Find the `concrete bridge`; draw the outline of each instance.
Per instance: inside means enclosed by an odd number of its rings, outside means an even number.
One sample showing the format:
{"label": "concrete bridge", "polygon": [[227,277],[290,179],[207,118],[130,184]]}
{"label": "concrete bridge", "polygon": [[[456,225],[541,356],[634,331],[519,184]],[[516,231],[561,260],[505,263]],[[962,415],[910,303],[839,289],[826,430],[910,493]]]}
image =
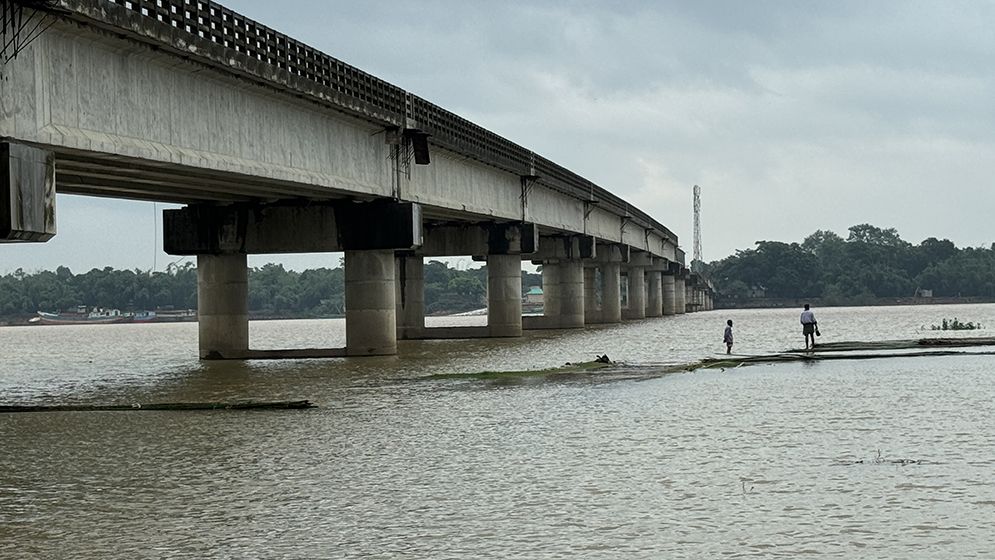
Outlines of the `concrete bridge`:
{"label": "concrete bridge", "polygon": [[[520,336],[528,328],[570,328],[710,309],[710,288],[690,275],[674,232],[607,190],[538,155],[429,102],[213,2],[198,0],[2,0],[3,49],[0,70],[0,138],[3,162],[0,189],[0,237],[8,241],[45,241],[55,234],[55,192],[186,204],[183,209],[164,211],[164,245],[171,255],[197,255],[200,353],[205,358],[365,355],[396,354],[397,338]],[[258,351],[248,349],[247,254],[345,252],[347,344],[341,349]],[[487,262],[488,324],[482,328],[436,329],[424,327],[423,258],[467,255]],[[545,316],[521,317],[521,260],[543,264]]]}

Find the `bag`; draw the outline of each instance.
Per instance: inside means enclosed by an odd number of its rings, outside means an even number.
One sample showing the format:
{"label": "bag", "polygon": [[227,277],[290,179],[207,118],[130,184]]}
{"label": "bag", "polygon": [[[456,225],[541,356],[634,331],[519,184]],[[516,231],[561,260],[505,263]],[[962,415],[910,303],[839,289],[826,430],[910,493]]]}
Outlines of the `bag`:
{"label": "bag", "polygon": [[821,332],[817,329],[815,330],[815,334],[817,337],[821,336]]}

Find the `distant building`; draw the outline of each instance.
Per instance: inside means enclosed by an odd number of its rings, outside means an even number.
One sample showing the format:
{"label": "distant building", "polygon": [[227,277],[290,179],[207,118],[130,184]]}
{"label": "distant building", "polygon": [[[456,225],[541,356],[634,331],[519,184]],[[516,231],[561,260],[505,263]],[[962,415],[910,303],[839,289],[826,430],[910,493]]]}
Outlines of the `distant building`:
{"label": "distant building", "polygon": [[916,297],[927,298],[933,298],[933,291],[930,289],[925,289],[917,288],[916,293]]}
{"label": "distant building", "polygon": [[541,287],[535,286],[527,291],[524,295],[523,300],[524,303],[535,304],[541,304],[544,302],[543,295],[543,291]]}

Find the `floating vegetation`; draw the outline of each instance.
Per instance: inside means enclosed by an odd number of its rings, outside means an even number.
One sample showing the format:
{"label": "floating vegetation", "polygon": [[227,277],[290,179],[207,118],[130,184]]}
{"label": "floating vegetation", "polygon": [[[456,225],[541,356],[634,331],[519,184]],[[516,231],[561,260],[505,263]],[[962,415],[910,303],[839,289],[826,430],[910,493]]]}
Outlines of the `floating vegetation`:
{"label": "floating vegetation", "polygon": [[960,322],[956,316],[950,320],[944,318],[940,325],[931,325],[929,330],[938,331],[946,331],[951,330],[951,331],[974,330],[985,328],[979,323],[967,322]]}
{"label": "floating vegetation", "polygon": [[868,464],[881,465],[885,464],[902,465],[919,465],[925,462],[921,459],[910,459],[906,458],[890,459],[882,456],[880,449],[878,449],[876,457],[869,460],[859,459],[861,460],[843,461],[842,464],[850,465],[863,464]]}
{"label": "floating vegetation", "polygon": [[584,374],[608,368],[615,364],[611,362],[599,361],[603,356],[599,356],[597,360],[588,362],[567,363],[560,367],[532,370],[510,371],[494,371],[436,374],[420,378],[426,380],[439,380],[466,379],[491,380],[513,378],[538,377]]}

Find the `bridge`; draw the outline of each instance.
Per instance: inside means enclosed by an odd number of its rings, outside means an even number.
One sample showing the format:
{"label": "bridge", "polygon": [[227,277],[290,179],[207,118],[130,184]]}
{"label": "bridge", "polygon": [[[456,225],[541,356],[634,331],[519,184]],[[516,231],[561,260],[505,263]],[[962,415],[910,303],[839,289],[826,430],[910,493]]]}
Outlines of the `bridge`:
{"label": "bridge", "polygon": [[[164,245],[168,254],[197,256],[200,354],[203,359],[396,354],[398,339],[445,337],[515,337],[532,328],[572,328],[710,309],[711,289],[688,271],[675,233],[607,190],[545,158],[421,98],[213,2],[201,0],[1,0],[3,25],[0,81],[0,240],[39,243],[55,235],[55,192],[184,204],[182,209],[163,211]],[[249,349],[247,254],[345,252],[346,348],[264,351]],[[424,321],[423,264],[425,257],[468,255],[487,263],[487,327],[427,328]],[[542,264],[546,311],[542,317],[522,317],[521,260]]]}

